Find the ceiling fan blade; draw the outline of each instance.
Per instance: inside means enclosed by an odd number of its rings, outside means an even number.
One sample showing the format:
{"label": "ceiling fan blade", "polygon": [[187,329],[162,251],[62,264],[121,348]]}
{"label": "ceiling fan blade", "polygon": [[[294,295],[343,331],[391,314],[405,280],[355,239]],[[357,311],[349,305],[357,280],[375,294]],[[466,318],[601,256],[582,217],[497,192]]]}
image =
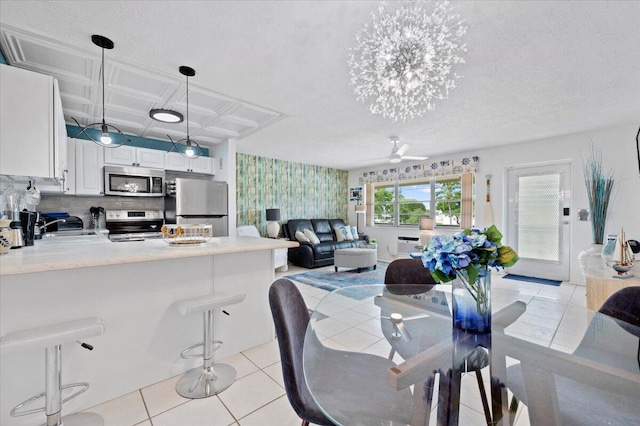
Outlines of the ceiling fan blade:
{"label": "ceiling fan blade", "polygon": [[402,156],[402,160],[425,160],[429,158],[430,157],[412,156]]}
{"label": "ceiling fan blade", "polygon": [[410,146],[407,144],[405,144],[397,150],[397,154],[402,156],[409,148]]}
{"label": "ceiling fan blade", "polygon": [[403,317],[403,321],[407,321],[417,319],[425,318],[429,317],[429,315],[425,313],[421,314],[417,314]]}

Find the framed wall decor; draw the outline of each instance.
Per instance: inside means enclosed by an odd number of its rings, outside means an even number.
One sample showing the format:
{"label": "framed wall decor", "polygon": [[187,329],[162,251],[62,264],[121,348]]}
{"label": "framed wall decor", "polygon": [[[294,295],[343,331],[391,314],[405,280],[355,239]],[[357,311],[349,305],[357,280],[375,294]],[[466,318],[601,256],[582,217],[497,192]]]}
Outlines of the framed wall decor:
{"label": "framed wall decor", "polygon": [[363,188],[361,187],[352,187],[354,188],[350,188],[349,195],[349,201],[355,201],[357,202],[362,200]]}

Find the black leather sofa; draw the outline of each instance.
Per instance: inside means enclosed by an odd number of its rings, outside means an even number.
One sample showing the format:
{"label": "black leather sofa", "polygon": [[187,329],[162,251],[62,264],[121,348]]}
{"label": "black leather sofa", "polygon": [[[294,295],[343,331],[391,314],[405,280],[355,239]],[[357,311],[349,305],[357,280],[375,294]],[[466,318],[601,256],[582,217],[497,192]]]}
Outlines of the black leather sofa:
{"label": "black leather sofa", "polygon": [[364,243],[368,243],[368,236],[360,234],[357,240],[346,241],[338,242],[335,234],[334,227],[339,226],[345,226],[343,219],[291,219],[287,223],[283,228],[284,235],[288,240],[297,241],[295,235],[296,231],[303,231],[307,229],[314,231],[321,243],[314,245],[308,242],[301,242],[299,247],[288,249],[288,261],[295,265],[307,268],[312,268],[324,266],[333,265],[334,261],[334,249],[355,247]]}

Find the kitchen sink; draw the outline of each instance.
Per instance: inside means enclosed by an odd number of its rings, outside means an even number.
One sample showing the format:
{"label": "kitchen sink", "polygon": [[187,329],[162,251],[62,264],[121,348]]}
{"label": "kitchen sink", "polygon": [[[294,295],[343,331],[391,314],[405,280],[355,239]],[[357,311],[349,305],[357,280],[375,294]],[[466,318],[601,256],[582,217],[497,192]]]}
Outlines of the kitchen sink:
{"label": "kitchen sink", "polygon": [[98,230],[78,229],[80,230],[72,230],[53,232],[48,232],[43,235],[42,239],[36,242],[36,244],[44,243],[47,244],[55,244],[62,243],[60,244],[75,243],[91,243],[110,242],[106,234]]}

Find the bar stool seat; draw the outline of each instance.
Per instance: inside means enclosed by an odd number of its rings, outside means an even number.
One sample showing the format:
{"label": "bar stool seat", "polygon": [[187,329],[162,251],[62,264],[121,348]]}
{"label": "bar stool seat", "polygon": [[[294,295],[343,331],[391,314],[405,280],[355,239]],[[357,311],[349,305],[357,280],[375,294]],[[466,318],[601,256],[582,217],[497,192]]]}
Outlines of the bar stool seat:
{"label": "bar stool seat", "polygon": [[[176,392],[185,398],[196,399],[209,397],[219,393],[231,386],[235,380],[237,373],[233,366],[213,362],[214,343],[222,344],[222,342],[213,340],[213,328],[214,310],[240,303],[245,299],[246,294],[237,294],[233,295],[220,293],[174,301],[173,306],[183,315],[188,315],[194,313],[203,313],[203,342],[187,348],[179,355],[183,358],[203,357],[203,366],[189,370],[182,376],[176,385]],[[202,354],[192,355],[186,354],[197,346],[203,346]],[[226,311],[222,311],[228,315]]]}
{"label": "bar stool seat", "polygon": [[[65,385],[61,384],[62,345],[103,334],[105,329],[101,319],[94,317],[89,317],[9,333],[0,338],[0,346],[5,350],[40,350],[45,349],[45,391],[19,404],[10,411],[11,416],[17,417],[44,411],[47,417],[46,426],[56,426],[64,424],[66,426],[82,425],[87,426],[104,425],[103,419],[99,415],[92,413],[80,413],[62,417],[61,414],[62,404],[78,396],[89,388],[89,384],[84,382]],[[41,398],[45,398],[45,406],[40,408],[26,409],[22,408]],[[62,400],[62,389],[81,388]],[[88,349],[93,347],[82,342],[82,346]]]}

